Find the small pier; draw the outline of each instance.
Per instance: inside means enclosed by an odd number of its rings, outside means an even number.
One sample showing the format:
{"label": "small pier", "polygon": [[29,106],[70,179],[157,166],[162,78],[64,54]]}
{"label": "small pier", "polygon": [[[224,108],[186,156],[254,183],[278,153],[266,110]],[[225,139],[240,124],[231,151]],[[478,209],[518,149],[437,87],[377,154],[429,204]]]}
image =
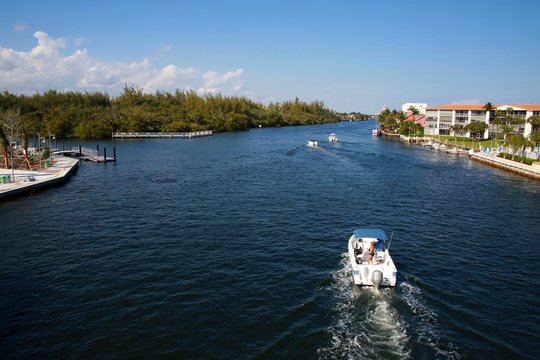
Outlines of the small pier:
{"label": "small pier", "polygon": [[94,162],[95,163],[107,162],[112,161],[116,161],[116,150],[117,149],[113,148],[114,158],[107,157],[106,148],[104,148],[104,153],[101,157],[98,150],[93,149],[80,146],[78,148],[74,147],[71,151],[76,151],[77,155],[81,160]]}
{"label": "small pier", "polygon": [[119,139],[142,138],[170,139],[173,138],[193,138],[200,137],[211,136],[214,134],[210,129],[205,131],[189,132],[116,132],[112,134],[112,139]]}
{"label": "small pier", "polygon": [[98,149],[93,149],[85,147],[80,146],[78,147],[73,147],[69,150],[53,151],[52,154],[55,155],[64,155],[68,156],[77,157],[81,160],[86,161],[90,161],[95,163],[110,162],[116,162],[116,147],[113,148],[113,157],[107,157],[107,152],[105,147],[103,150],[103,155],[100,154]]}

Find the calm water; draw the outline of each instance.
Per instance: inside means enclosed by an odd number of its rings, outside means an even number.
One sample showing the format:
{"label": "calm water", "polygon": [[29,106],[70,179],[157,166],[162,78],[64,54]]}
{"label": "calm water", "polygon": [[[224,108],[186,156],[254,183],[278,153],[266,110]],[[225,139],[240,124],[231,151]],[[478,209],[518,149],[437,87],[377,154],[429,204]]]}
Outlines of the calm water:
{"label": "calm water", "polygon": [[[119,161],[115,164],[84,164],[66,185],[0,204],[0,358],[102,358],[263,359],[496,359],[540,357],[540,282],[538,278],[540,265],[540,184],[469,160],[371,136],[373,121],[305,127],[255,130],[188,140],[125,140],[100,144],[111,152],[116,145]],[[395,234],[391,250],[399,272],[397,288],[378,292],[353,287],[348,263],[343,257],[351,231],[362,226],[377,226]],[[311,138],[319,139],[321,146],[315,150],[304,145]],[[341,142],[327,143],[327,135],[334,131]]]}

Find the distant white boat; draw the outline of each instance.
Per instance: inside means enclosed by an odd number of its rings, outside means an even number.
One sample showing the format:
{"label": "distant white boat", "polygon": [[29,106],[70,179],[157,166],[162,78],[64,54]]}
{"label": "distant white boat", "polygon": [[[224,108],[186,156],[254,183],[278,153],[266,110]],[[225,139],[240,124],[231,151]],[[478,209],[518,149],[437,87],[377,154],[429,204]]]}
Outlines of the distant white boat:
{"label": "distant white boat", "polygon": [[432,148],[438,150],[446,150],[447,148],[447,146],[443,143],[438,143],[436,142],[432,144]]}
{"label": "distant white boat", "polygon": [[349,240],[348,247],[348,251],[351,263],[353,279],[354,283],[359,286],[374,286],[376,289],[380,286],[385,286],[392,287],[396,285],[397,274],[397,270],[389,252],[390,241],[383,229],[358,229],[354,231]]}
{"label": "distant white boat", "polygon": [[373,129],[372,131],[372,135],[375,136],[379,136],[380,134],[380,133],[379,129]]}
{"label": "distant white boat", "polygon": [[336,142],[338,141],[337,137],[335,133],[331,133],[328,138],[329,142]]}
{"label": "distant white boat", "polygon": [[316,140],[310,139],[312,140],[308,140],[307,146],[312,147],[318,147],[319,145],[317,140]]}
{"label": "distant white boat", "polygon": [[467,150],[462,148],[456,147],[452,147],[454,148],[448,148],[446,151],[447,153],[452,154],[457,154],[455,155],[463,154],[467,154],[470,152]]}

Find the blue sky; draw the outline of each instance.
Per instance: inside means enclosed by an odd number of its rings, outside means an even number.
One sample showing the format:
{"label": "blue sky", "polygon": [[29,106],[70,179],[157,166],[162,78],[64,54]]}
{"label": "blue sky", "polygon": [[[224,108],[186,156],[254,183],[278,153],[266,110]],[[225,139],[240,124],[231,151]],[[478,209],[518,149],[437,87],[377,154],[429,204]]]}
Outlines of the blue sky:
{"label": "blue sky", "polygon": [[431,105],[454,103],[540,103],[540,1],[529,0],[497,1],[435,1],[373,0],[339,1],[179,1],[42,1],[4,0],[0,7],[0,89],[16,93],[30,93],[52,89],[60,90],[105,91],[114,96],[119,94],[124,84],[135,85],[149,92],[193,89],[200,93],[206,92],[245,96],[264,103],[299,98],[306,101],[321,100],[329,107],[341,112],[359,111],[376,114],[385,103],[391,108],[400,108],[404,102],[425,102]]}

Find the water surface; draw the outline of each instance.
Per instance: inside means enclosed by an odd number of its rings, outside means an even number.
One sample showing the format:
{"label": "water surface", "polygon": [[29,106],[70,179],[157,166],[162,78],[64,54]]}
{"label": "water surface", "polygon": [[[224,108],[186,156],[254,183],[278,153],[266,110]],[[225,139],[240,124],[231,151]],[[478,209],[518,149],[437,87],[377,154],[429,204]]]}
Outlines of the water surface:
{"label": "water surface", "polygon": [[[477,359],[538,358],[540,300],[539,281],[540,183],[468,160],[372,136],[373,121],[312,126],[253,130],[194,139],[119,140],[100,143],[101,147],[117,148],[118,163],[99,164],[83,163],[66,185],[0,204],[0,244],[0,355],[4,358],[110,357],[309,359]],[[378,292],[354,288],[346,258],[347,240],[355,227],[378,226],[395,235],[391,250],[399,272],[397,288]],[[319,139],[320,148],[307,148],[307,139]],[[339,143],[328,143],[327,136],[336,132]]]}

